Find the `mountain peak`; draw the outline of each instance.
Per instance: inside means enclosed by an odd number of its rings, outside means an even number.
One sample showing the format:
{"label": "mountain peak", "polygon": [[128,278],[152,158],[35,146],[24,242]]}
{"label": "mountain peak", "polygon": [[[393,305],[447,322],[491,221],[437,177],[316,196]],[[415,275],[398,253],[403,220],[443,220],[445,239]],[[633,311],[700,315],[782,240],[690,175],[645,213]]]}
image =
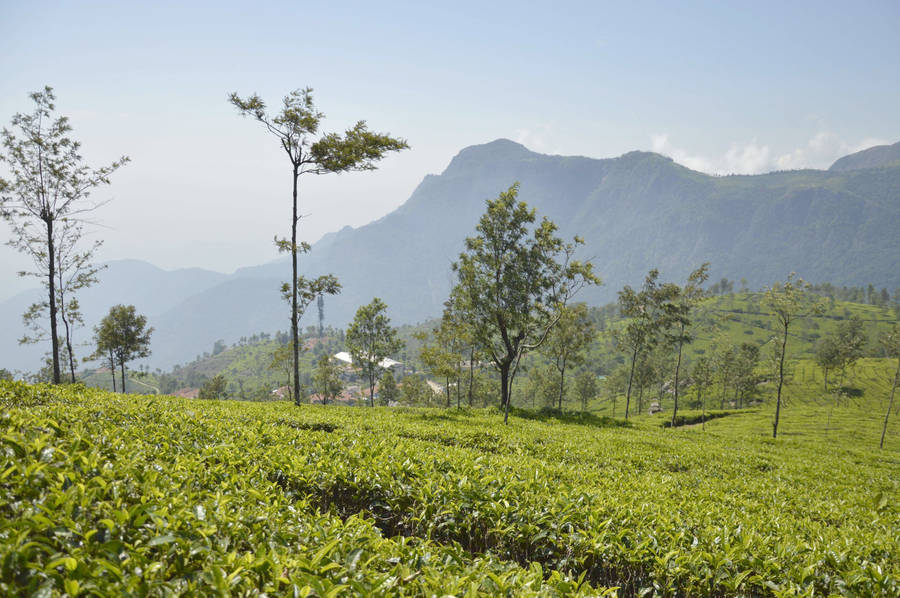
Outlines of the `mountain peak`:
{"label": "mountain peak", "polygon": [[900,142],[890,145],[881,145],[872,147],[843,157],[834,162],[829,169],[831,171],[837,171],[839,172],[869,168],[875,168],[892,165],[900,163]]}
{"label": "mountain peak", "polygon": [[451,173],[456,170],[464,169],[470,166],[500,161],[506,161],[518,159],[536,154],[523,145],[505,138],[501,138],[487,143],[469,146],[463,149],[453,158],[444,173]]}

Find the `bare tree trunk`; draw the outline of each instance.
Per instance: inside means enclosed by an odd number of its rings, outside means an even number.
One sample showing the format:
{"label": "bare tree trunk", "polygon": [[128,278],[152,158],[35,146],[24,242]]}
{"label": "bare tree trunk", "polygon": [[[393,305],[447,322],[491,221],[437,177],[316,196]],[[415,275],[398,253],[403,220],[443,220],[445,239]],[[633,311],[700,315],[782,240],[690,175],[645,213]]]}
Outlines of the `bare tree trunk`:
{"label": "bare tree trunk", "polygon": [[295,405],[299,406],[300,402],[299,393],[299,341],[298,318],[298,295],[297,280],[298,276],[297,253],[297,206],[299,166],[296,162],[293,167],[292,243],[291,249],[292,261],[292,287],[291,318],[293,349],[293,385],[292,392]]}
{"label": "bare tree trunk", "polygon": [[698,384],[698,400],[701,404],[702,416],[702,422],[701,429],[705,431],[705,418],[706,420],[705,411],[705,403],[702,397],[702,391],[703,389],[702,384]]}
{"label": "bare tree trunk", "polygon": [[898,359],[898,367],[895,373],[890,398],[889,405],[885,417],[882,434],[879,448],[883,449],[889,415],[892,409],[893,402],[897,385],[898,379],[900,376],[900,359]]}
{"label": "bare tree trunk", "polygon": [[642,398],[644,389],[643,385],[639,385],[638,388],[638,396],[637,400],[638,404],[638,414],[643,413],[643,409]]}
{"label": "bare tree trunk", "polygon": [[120,360],[121,375],[122,385],[122,392],[125,393],[126,391],[125,364],[124,360]]}
{"label": "bare tree trunk", "polygon": [[783,339],[779,365],[779,380],[777,390],[777,397],[775,418],[773,424],[773,438],[777,438],[777,431],[779,420],[781,404],[781,398],[784,374],[784,366],[788,329],[788,325],[785,323],[784,328]]}
{"label": "bare tree trunk", "polygon": [[474,346],[470,349],[469,372],[468,395],[468,403],[471,408],[473,405],[473,379],[474,371],[473,373],[474,365]]}
{"label": "bare tree trunk", "polygon": [[681,326],[681,338],[679,339],[678,354],[675,371],[674,384],[674,404],[672,418],[672,427],[675,428],[678,406],[679,380],[680,366],[682,358],[683,341],[684,333],[684,323]]}
{"label": "bare tree trunk", "polygon": [[559,411],[561,412],[563,408],[564,384],[564,377],[566,365],[566,358],[563,356],[560,371],[559,396]]}
{"label": "bare tree trunk", "polygon": [[628,419],[630,404],[630,399],[632,387],[632,383],[638,350],[634,347],[632,358],[629,378],[626,395],[626,400],[625,419]]}
{"label": "bare tree trunk", "polygon": [[59,347],[59,340],[57,334],[57,313],[55,279],[56,271],[54,237],[53,236],[53,220],[48,216],[45,221],[47,229],[48,257],[49,304],[51,333],[52,353],[53,384],[60,384],[61,380],[60,370]]}
{"label": "bare tree trunk", "polygon": [[65,298],[63,290],[62,280],[60,280],[60,298],[59,313],[65,329],[65,335],[66,347],[68,355],[68,363],[72,384],[76,382],[74,357],[71,340],[71,331],[65,308]]}
{"label": "bare tree trunk", "polygon": [[824,390],[827,394],[828,390],[828,368],[823,368],[824,370]]}
{"label": "bare tree trunk", "polygon": [[110,369],[112,377],[113,387],[113,392],[115,393],[117,392],[116,383],[115,367],[114,354],[111,348],[109,351],[109,357]]}
{"label": "bare tree trunk", "polygon": [[446,404],[446,408],[450,408],[451,404],[451,394],[449,384],[450,380],[450,376],[445,376],[445,382]]}

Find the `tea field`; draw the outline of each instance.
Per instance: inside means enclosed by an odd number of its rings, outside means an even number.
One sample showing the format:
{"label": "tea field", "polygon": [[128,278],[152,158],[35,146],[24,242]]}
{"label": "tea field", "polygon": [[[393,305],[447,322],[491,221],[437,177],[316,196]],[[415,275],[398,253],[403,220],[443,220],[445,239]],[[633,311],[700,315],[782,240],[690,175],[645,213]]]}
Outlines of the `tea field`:
{"label": "tea field", "polygon": [[0,595],[164,595],[590,596],[895,596],[900,595],[900,461],[897,426],[892,424],[886,449],[852,433],[852,417],[866,419],[866,413],[847,403],[831,414],[835,434],[818,434],[812,421],[791,428],[807,412],[825,428],[824,412],[787,408],[784,437],[768,439],[764,409],[729,415],[700,426],[665,429],[649,417],[628,425],[602,417],[547,419],[526,412],[511,416],[508,428],[494,410],[376,409],[179,399],[159,396],[120,395],[79,386],[56,387],[0,382]]}

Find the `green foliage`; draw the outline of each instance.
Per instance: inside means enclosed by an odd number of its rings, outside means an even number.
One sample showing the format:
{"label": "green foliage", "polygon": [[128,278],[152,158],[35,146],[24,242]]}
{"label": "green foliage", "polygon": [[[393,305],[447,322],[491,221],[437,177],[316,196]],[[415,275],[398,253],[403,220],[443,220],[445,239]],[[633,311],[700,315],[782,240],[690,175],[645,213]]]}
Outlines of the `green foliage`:
{"label": "green foliage", "polygon": [[487,355],[499,372],[501,380],[501,406],[509,408],[509,386],[522,355],[540,346],[560,317],[562,308],[582,287],[601,282],[593,272],[592,264],[574,259],[575,248],[584,242],[577,236],[569,245],[556,236],[557,226],[545,217],[535,226],[536,211],[517,199],[519,186],[515,183],[495,200],[488,200],[487,209],[476,228],[477,236],[466,238],[465,249],[453,266],[459,280],[451,293],[451,305],[471,324],[474,341]]}
{"label": "green foliage", "polygon": [[493,410],[359,409],[124,396],[94,390],[1,382],[0,451],[4,459],[0,489],[0,594],[79,593],[107,595],[499,595],[512,596],[645,595],[724,596],[811,595],[896,596],[900,590],[900,509],[896,449],[863,448],[850,434],[822,439],[784,435],[776,449],[769,438],[737,432],[748,422],[764,430],[766,414],[752,412],[719,418],[700,427],[614,426],[591,417],[569,422],[552,414],[525,420],[511,411],[511,426],[498,433],[502,415]]}
{"label": "green foliage", "polygon": [[316,109],[310,88],[294,90],[283,98],[281,111],[273,116],[267,113],[265,102],[256,94],[243,99],[236,93],[229,94],[229,102],[236,107],[242,116],[249,116],[264,126],[268,132],[276,138],[290,160],[292,171],[292,199],[291,240],[274,238],[279,251],[290,252],[292,262],[292,280],[282,286],[282,294],[291,304],[291,330],[293,361],[292,390],[295,404],[300,402],[299,357],[300,343],[299,320],[311,301],[325,294],[337,294],[341,288],[333,274],[311,279],[298,275],[297,255],[310,251],[310,244],[303,242],[298,243],[297,228],[300,217],[298,210],[298,178],[304,174],[321,174],[371,170],[376,168],[375,164],[389,152],[407,149],[409,145],[403,140],[369,131],[364,121],[359,121],[342,136],[338,134],[319,134],[319,127],[325,115]]}
{"label": "green foliage", "polygon": [[359,308],[346,333],[346,344],[353,360],[354,366],[359,368],[369,383],[370,406],[374,406],[374,387],[384,369],[381,364],[383,360],[400,350],[402,344],[397,337],[396,329],[390,326],[390,319],[386,316],[387,305],[380,299],[376,297],[368,304]]}
{"label": "green foliage", "polygon": [[393,375],[392,371],[389,369],[383,374],[379,389],[379,398],[382,405],[387,406],[398,399],[400,392]]}
{"label": "green foliage", "polygon": [[223,375],[217,375],[208,381],[200,388],[199,397],[201,399],[220,399],[225,397],[227,383]]}
{"label": "green foliage", "polygon": [[[11,130],[4,127],[0,133],[3,151],[0,155],[0,163],[6,163],[8,180],[0,178],[0,215],[11,227],[12,237],[6,244],[31,258],[34,271],[18,273],[39,278],[47,292],[46,300],[33,304],[25,314],[25,322],[36,334],[22,338],[22,342],[34,342],[50,337],[53,383],[60,383],[59,337],[66,337],[71,373],[74,383],[74,362],[70,326],[80,322],[80,311],[72,293],[95,282],[98,269],[89,264],[98,243],[88,250],[75,249],[83,233],[85,215],[99,206],[88,202],[91,189],[108,184],[110,175],[130,160],[124,156],[107,166],[92,169],[85,165],[80,153],[80,143],[68,137],[72,129],[67,117],[53,118],[55,95],[48,85],[43,90],[29,94],[35,105],[33,113],[13,115]],[[49,321],[49,331],[42,331],[38,322],[46,317]],[[58,333],[58,317],[62,317],[65,327],[65,336]]]}
{"label": "green foliage", "polygon": [[322,399],[322,403],[326,404],[329,400],[333,401],[336,396],[341,392],[343,385],[339,375],[339,368],[330,355],[324,353],[318,359],[316,368],[313,375],[313,386],[315,391]]}

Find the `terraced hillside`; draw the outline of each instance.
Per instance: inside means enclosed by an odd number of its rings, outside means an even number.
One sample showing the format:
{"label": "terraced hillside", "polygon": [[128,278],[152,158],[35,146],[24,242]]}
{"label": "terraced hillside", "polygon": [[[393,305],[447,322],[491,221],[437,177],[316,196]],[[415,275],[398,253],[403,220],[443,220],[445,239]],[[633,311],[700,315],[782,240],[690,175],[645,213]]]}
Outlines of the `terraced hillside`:
{"label": "terraced hillside", "polygon": [[508,428],[494,411],[319,407],[278,403],[208,402],[149,396],[117,395],[94,389],[0,384],[0,594],[206,594],[332,596],[344,593],[368,595],[623,595],[759,596],[816,595],[896,596],[900,591],[900,451],[895,424],[885,451],[846,435],[820,436],[802,427],[774,442],[755,433],[757,413],[732,415],[700,427],[665,430],[648,418],[634,425],[591,417],[576,423],[513,416]]}

